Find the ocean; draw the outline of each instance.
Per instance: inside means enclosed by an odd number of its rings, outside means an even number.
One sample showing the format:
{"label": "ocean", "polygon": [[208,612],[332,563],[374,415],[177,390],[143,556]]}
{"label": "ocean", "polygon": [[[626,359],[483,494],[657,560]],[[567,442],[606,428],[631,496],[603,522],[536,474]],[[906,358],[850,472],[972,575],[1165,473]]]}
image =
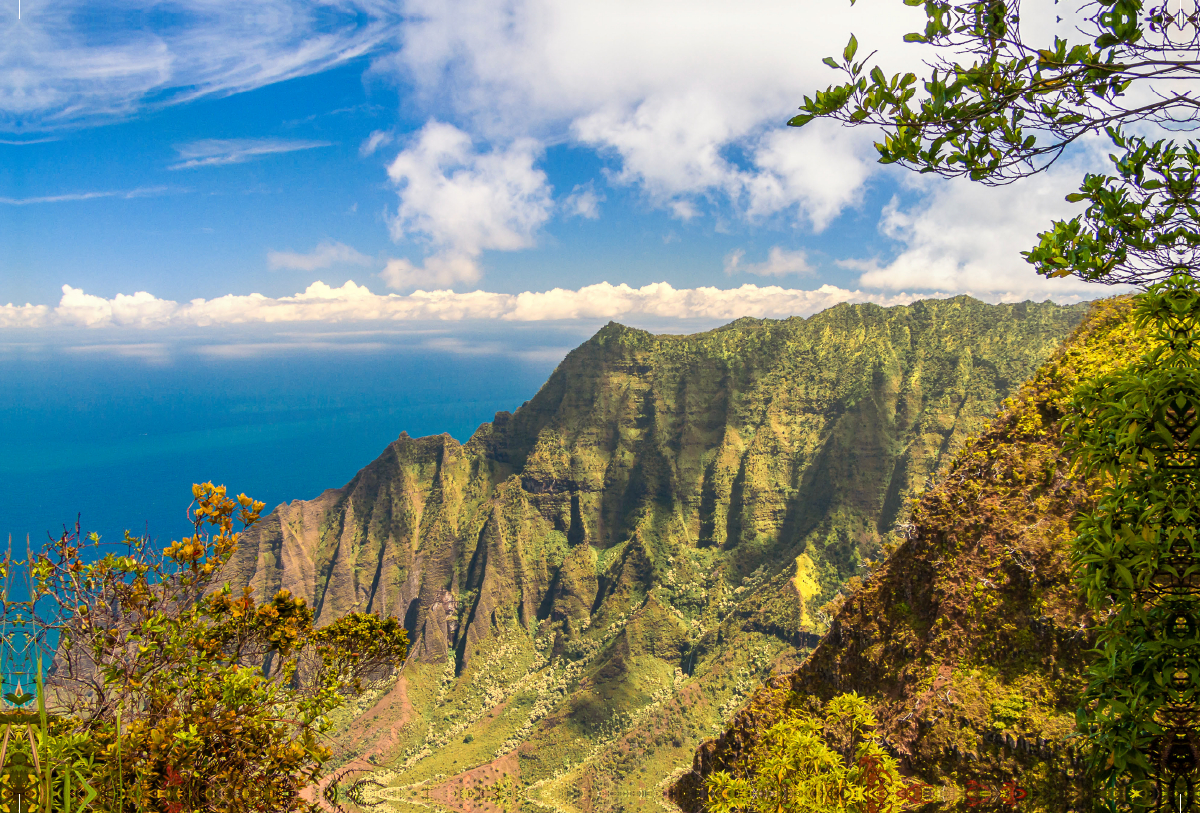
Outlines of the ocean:
{"label": "ocean", "polygon": [[185,515],[193,483],[210,481],[267,503],[265,514],[282,502],[313,498],[326,489],[343,486],[404,430],[414,437],[447,432],[463,443],[499,410],[514,410],[534,395],[567,350],[566,346],[519,353],[452,339],[440,342],[374,343],[363,346],[268,348],[262,353],[242,349],[229,352],[180,354],[130,345],[0,353],[0,544],[12,539],[13,553],[23,559],[27,537],[35,551],[79,519],[84,533],[97,531],[105,542],[120,542],[126,529],[164,546],[191,531]]}

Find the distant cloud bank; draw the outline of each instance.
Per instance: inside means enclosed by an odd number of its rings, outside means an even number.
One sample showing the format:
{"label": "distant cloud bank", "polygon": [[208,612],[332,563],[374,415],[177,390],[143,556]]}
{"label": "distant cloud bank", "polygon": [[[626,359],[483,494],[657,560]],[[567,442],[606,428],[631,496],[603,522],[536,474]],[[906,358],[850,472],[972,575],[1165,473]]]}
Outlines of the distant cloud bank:
{"label": "distant cloud bank", "polygon": [[664,282],[636,288],[604,282],[574,290],[557,288],[547,291],[510,294],[479,291],[460,293],[444,290],[378,295],[350,280],[337,289],[319,281],[294,296],[272,298],[256,293],[195,300],[183,303],[158,298],[144,291],[107,299],[64,284],[59,305],[0,305],[0,328],[77,327],[103,328],[107,327],[146,328],[293,323],[341,323],[367,321],[478,320],[533,321],[649,317],[673,319],[806,316],[842,302],[869,302],[890,306],[948,294],[875,294],[823,285],[813,291],[747,284],[730,290],[711,287],[677,289]]}

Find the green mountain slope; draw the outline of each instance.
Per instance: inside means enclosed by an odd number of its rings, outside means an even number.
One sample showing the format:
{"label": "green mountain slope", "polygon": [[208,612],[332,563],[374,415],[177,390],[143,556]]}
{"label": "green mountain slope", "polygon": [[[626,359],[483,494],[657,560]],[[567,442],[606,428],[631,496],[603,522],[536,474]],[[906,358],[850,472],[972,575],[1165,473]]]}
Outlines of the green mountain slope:
{"label": "green mountain slope", "polygon": [[403,617],[415,646],[399,677],[346,712],[336,743],[349,767],[367,769],[384,788],[371,791],[398,809],[431,802],[466,810],[464,797],[503,793],[512,781],[524,796],[563,810],[657,809],[668,775],[689,765],[692,753],[771,673],[791,669],[824,629],[821,609],[864,563],[901,538],[894,529],[927,480],[1052,353],[1086,311],[1047,303],[992,306],[963,297],[893,308],[846,304],[807,319],[745,320],[696,336],[656,336],[612,323],[568,356],[535,397],[514,414],[500,413],[462,446],[448,436],[413,439],[403,435],[343,488],[277,508],[244,542],[224,576],[264,597],[283,587],[306,598],[322,624],[355,609]]}
{"label": "green mountain slope", "polygon": [[1129,299],[1097,303],[1085,324],[1023,389],[984,434],[965,445],[939,484],[926,493],[914,511],[906,539],[880,570],[843,600],[827,635],[796,672],[775,678],[752,698],[718,739],[704,743],[694,758],[693,771],[674,784],[669,795],[687,812],[702,810],[702,779],[717,770],[744,771],[753,742],[789,708],[820,709],[832,696],[853,690],[869,698],[879,720],[882,742],[900,759],[902,772],[939,788],[942,799],[958,799],[962,810],[968,782],[996,789],[1011,781],[1028,793],[1020,810],[1064,811],[1076,772],[1075,758],[1064,738],[1072,731],[1095,621],[1074,591],[1068,573],[1071,519],[1091,501],[1089,484],[1071,478],[1056,425],[1076,384],[1141,354],[1144,349],[1128,322]]}

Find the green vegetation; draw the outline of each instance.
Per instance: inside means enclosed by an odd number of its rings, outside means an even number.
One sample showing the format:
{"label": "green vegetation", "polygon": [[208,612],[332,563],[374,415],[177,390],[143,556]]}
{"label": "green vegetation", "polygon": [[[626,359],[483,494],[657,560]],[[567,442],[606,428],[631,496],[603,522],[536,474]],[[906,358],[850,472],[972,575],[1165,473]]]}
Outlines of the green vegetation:
{"label": "green vegetation", "polygon": [[[241,534],[233,532],[234,513],[247,528],[255,523],[263,506],[244,496],[227,499],[225,487],[195,486],[194,533],[156,555],[145,540],[127,536],[129,554],[83,563],[79,535],[66,533],[51,550],[28,562],[3,561],[3,576],[26,564],[32,573],[33,593],[27,611],[39,602],[57,605],[53,620],[42,627],[61,633],[39,730],[39,755],[32,752],[33,739],[6,738],[10,760],[23,753],[27,764],[56,766],[62,782],[65,766],[75,765],[76,785],[84,778],[99,792],[92,808],[115,812],[152,810],[287,811],[306,808],[297,793],[319,776],[330,755],[317,737],[331,727],[325,716],[368,679],[405,658],[408,636],[396,620],[355,613],[317,630],[305,602],[281,590],[269,602],[255,603],[247,591],[235,598],[228,584],[218,588],[213,577],[237,547]],[[10,695],[20,705],[33,697]]]}
{"label": "green vegetation", "polygon": [[[793,709],[766,731],[749,755],[751,778],[735,777],[724,771],[715,772],[705,782],[711,813],[751,810],[760,813],[776,813],[780,810],[803,810],[812,813],[863,813],[870,798],[874,812],[891,813],[901,808],[897,790],[901,784],[894,759],[869,737],[878,724],[864,699],[853,693],[834,697],[826,706],[822,720]],[[884,789],[882,795],[873,793],[878,788]]]}
{"label": "green vegetation", "polygon": [[1078,718],[1092,748],[1092,769],[1114,803],[1136,810],[1159,809],[1160,801],[1190,798],[1197,767],[1188,744],[1200,698],[1200,652],[1194,579],[1200,568],[1195,556],[1200,505],[1200,351],[1196,338],[1200,320],[1200,284],[1180,275],[1138,297],[1135,317],[1140,327],[1150,329],[1153,346],[1138,362],[1088,384],[1079,391],[1067,427],[1080,471],[1100,482],[1096,507],[1080,516],[1074,554],[1080,586],[1094,612],[1104,613],[1094,662],[1088,671],[1089,682]]}
{"label": "green vegetation", "polygon": [[[1011,781],[1028,792],[1019,809],[1036,813],[1057,813],[1083,797],[1086,785],[1074,733],[1098,621],[1074,585],[1071,552],[1074,518],[1095,505],[1095,483],[1072,471],[1061,423],[1080,384],[1116,371],[1125,360],[1140,358],[1151,344],[1131,319],[1133,302],[1127,298],[1094,302],[1086,322],[1004,407],[989,427],[966,443],[944,473],[914,505],[906,538],[875,574],[834,607],[829,633],[797,670],[754,692],[718,739],[703,744],[692,767],[704,778],[720,770],[744,776],[753,745],[791,708],[818,715],[831,699],[851,690],[866,698],[879,723],[876,736],[896,751],[903,774],[962,795],[970,782],[995,789]],[[703,787],[692,774],[674,783],[670,795],[684,810],[699,813],[706,803]]]}

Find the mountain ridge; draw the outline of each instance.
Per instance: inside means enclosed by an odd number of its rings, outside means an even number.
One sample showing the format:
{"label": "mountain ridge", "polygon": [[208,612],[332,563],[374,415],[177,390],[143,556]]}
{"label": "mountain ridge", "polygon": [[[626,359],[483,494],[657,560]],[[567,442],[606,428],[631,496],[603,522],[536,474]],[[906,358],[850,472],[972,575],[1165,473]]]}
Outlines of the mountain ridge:
{"label": "mountain ridge", "polygon": [[[1085,307],[1030,303],[994,306],[961,297],[902,306],[842,305],[805,319],[743,321],[693,336],[660,336],[611,323],[569,354],[532,399],[512,414],[501,412],[462,445],[447,435],[415,439],[403,434],[344,487],[280,506],[247,536],[223,576],[235,586],[249,585],[259,599],[283,587],[308,600],[320,625],[355,609],[402,617],[413,641],[412,655],[394,681],[414,711],[392,726],[378,694],[360,700],[342,722],[371,711],[392,744],[375,754],[382,784],[423,792],[500,760],[536,796],[562,808],[613,809],[623,793],[688,763],[695,743],[770,674],[796,664],[822,630],[822,605],[892,541],[907,505],[944,462],[1049,355],[1083,317]],[[358,740],[341,743],[343,761],[372,747],[360,722]]]}

